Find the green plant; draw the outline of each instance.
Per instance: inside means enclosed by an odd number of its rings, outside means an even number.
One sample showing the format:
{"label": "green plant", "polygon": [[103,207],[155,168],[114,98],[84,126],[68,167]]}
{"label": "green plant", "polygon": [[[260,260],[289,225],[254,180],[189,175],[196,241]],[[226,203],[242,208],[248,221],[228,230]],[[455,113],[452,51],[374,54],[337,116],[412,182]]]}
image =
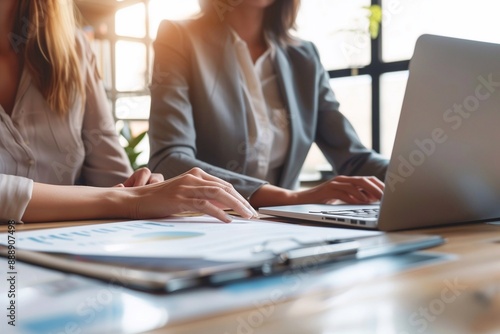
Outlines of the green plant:
{"label": "green plant", "polygon": [[369,24],[368,31],[369,29],[370,37],[375,40],[378,36],[380,31],[380,27],[382,20],[383,16],[382,13],[382,9],[380,5],[370,5],[372,6],[368,6],[362,7],[368,10],[368,16]]}
{"label": "green plant", "polygon": [[[382,23],[383,15],[382,9],[380,5],[371,5],[369,6],[363,6],[362,9],[366,10],[366,17],[365,15],[360,22],[358,17],[355,20],[356,25],[352,28],[344,29],[339,30],[342,32],[349,32],[357,34],[364,34],[368,33],[370,35],[371,39],[375,39],[379,36],[381,23]],[[365,21],[366,19],[368,22],[368,30],[366,30]],[[362,21],[362,25],[358,25],[361,23]]]}
{"label": "green plant", "polygon": [[147,133],[147,131],[145,131],[136,136],[133,136],[129,123],[125,122],[123,127],[120,132],[120,134],[127,144],[123,146],[133,169],[136,170],[143,166],[138,164],[137,161],[138,156],[143,152],[137,150],[138,144],[143,140]]}

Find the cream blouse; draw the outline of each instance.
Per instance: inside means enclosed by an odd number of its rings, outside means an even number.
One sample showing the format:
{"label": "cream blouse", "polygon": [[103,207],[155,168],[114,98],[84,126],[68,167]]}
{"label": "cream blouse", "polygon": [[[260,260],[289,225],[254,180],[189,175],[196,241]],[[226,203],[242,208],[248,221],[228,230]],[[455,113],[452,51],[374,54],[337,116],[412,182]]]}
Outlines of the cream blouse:
{"label": "cream blouse", "polygon": [[128,159],[118,140],[113,119],[102,82],[97,72],[96,61],[90,46],[83,34],[78,34],[77,40],[86,92],[85,100],[78,99],[66,115],[62,117],[50,109],[41,93],[34,84],[27,70],[23,72],[17,93],[14,108],[10,117],[0,104],[0,221],[13,220],[20,220],[31,197],[33,181],[59,185],[83,184],[93,186],[112,186],[125,180],[132,172]]}

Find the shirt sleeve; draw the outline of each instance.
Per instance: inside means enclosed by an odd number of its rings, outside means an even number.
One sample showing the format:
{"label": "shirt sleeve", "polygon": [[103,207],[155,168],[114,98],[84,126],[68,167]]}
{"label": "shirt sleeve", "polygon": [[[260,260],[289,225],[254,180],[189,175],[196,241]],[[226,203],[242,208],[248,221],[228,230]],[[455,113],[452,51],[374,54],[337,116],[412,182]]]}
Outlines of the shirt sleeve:
{"label": "shirt sleeve", "polygon": [[79,36],[83,55],[86,96],[82,134],[82,138],[85,145],[86,156],[82,170],[83,181],[86,185],[93,186],[112,186],[122,182],[130,176],[132,171],[129,161],[124,150],[119,142],[115,127],[115,123],[109,106],[103,83],[99,75],[96,64],[96,60],[91,48],[84,36]]}
{"label": "shirt sleeve", "polygon": [[[317,70],[319,71],[318,94],[318,102],[319,110],[317,126],[317,135],[315,141],[329,162],[337,173],[342,175],[361,176],[375,176],[383,181],[384,180],[388,164],[388,160],[383,157],[375,151],[364,146],[352,125],[347,119],[339,110],[339,104],[329,83],[329,78],[328,74],[321,65]],[[314,45],[311,43],[318,64],[320,64],[319,55]]]}
{"label": "shirt sleeve", "polygon": [[19,222],[23,216],[28,204],[31,199],[33,188],[33,181],[30,179],[22,177],[10,175],[0,174],[0,223],[4,223],[10,220],[13,220]]}

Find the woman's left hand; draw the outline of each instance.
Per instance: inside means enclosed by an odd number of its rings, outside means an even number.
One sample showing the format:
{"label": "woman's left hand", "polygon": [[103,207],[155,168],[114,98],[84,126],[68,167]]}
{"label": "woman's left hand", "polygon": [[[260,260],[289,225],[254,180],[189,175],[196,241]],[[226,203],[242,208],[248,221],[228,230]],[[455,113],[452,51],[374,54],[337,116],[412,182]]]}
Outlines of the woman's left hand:
{"label": "woman's left hand", "polygon": [[115,186],[118,187],[134,187],[141,186],[149,184],[152,184],[164,181],[163,175],[158,173],[152,173],[147,167],[142,167],[137,170],[126,180],[122,183]]}

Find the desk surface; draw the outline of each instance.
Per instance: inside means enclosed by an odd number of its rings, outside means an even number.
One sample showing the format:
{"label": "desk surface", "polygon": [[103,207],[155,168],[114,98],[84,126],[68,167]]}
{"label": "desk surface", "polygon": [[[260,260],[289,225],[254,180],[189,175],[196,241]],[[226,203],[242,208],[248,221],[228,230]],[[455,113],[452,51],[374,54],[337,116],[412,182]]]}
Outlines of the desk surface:
{"label": "desk surface", "polygon": [[[207,318],[188,321],[156,330],[151,333],[282,333],[438,333],[500,333],[500,225],[473,224],[421,230],[398,232],[409,234],[439,234],[447,239],[447,243],[426,251],[454,254],[454,259],[436,264],[429,265],[387,276],[380,280],[357,283],[338,289],[327,289],[288,300],[253,307]],[[45,224],[17,225],[17,231],[45,228],[89,224],[97,222],[74,222]],[[0,232],[5,232],[7,227],[1,226]],[[199,301],[208,303],[217,301]]]}

